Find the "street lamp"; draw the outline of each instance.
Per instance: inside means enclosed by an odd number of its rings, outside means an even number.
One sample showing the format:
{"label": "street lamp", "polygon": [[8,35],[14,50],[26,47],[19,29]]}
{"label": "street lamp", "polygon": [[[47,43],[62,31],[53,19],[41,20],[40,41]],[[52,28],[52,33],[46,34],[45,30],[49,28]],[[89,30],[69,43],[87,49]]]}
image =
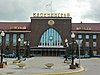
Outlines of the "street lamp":
{"label": "street lamp", "polygon": [[73,39],[75,38],[75,34],[73,32],[71,35],[72,40]]}
{"label": "street lamp", "polygon": [[29,55],[29,41],[24,41],[24,45],[26,46],[26,49],[25,52],[27,58]]}
{"label": "street lamp", "polygon": [[68,45],[68,41],[69,40],[65,39],[66,50],[64,63],[68,62],[67,61],[68,54],[67,51]]}
{"label": "street lamp", "polygon": [[65,39],[66,47],[68,47],[68,41],[69,40]]}
{"label": "street lamp", "polygon": [[74,47],[73,49],[74,45],[73,47],[75,40],[74,42],[75,34],[73,33],[71,34],[72,42],[72,61],[70,67],[70,69],[75,69],[76,67],[74,64],[74,55],[73,57],[74,53]]}
{"label": "street lamp", "polygon": [[77,44],[78,44],[79,52],[79,68],[80,66],[80,47],[83,40],[76,40]]}
{"label": "street lamp", "polygon": [[1,64],[0,68],[3,68],[3,48],[4,44],[3,41],[4,43],[3,37],[5,36],[5,32],[3,30],[1,33],[2,39],[2,43],[1,54],[1,62],[0,66]]}
{"label": "street lamp", "polygon": [[16,47],[16,52],[17,50],[16,54],[17,53],[18,60],[20,60],[19,52],[19,48],[18,44],[19,46],[18,42],[22,41],[21,40],[19,37],[18,40]]}

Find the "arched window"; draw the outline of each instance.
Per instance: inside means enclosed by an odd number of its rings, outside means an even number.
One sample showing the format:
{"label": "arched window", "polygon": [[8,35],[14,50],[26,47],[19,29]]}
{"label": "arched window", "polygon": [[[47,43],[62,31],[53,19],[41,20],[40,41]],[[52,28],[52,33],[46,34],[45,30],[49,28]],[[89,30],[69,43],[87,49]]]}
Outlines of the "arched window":
{"label": "arched window", "polygon": [[62,42],[62,40],[60,34],[55,30],[56,29],[50,28],[44,32],[41,37],[40,41],[40,45],[37,47],[63,47]]}

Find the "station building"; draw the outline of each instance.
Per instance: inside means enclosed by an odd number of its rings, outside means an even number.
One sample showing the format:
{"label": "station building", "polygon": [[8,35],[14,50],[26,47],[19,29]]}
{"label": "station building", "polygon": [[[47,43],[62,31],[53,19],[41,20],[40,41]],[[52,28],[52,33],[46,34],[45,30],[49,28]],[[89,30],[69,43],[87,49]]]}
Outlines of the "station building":
{"label": "station building", "polygon": [[[100,41],[100,23],[72,23],[72,18],[69,13],[65,14],[61,13],[33,13],[33,15],[31,18],[30,16],[31,22],[0,22],[0,32],[4,31],[5,35],[3,38],[0,34],[0,48],[2,51],[2,47],[5,54],[6,53],[16,53],[16,45],[18,48],[18,52],[22,55],[24,56],[26,51],[28,50],[29,51],[29,55],[42,56],[61,56],[66,54],[66,46],[65,39],[68,39],[69,44],[72,40],[71,37],[71,33],[75,33],[75,40],[77,39],[81,40],[79,39],[83,40],[81,46],[81,54],[86,55],[84,54],[88,54],[90,47],[95,55],[100,54],[100,45],[99,47]],[[18,41],[19,37],[22,40]],[[76,47],[75,50],[77,49]],[[24,43],[25,42],[27,43]],[[3,44],[3,47],[2,46]]]}

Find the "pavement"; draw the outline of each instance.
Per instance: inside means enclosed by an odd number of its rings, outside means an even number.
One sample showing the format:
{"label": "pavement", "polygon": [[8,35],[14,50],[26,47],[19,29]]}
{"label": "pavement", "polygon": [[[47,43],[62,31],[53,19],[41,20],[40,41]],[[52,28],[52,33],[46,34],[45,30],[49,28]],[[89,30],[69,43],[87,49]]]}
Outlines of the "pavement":
{"label": "pavement", "polygon": [[[11,63],[14,62],[12,61],[16,59],[12,58],[5,58],[7,61],[7,66],[3,67],[5,68],[0,68],[0,75],[61,75],[72,74],[81,72],[85,71],[85,68],[81,66],[80,68],[73,69],[69,69],[69,64],[65,63],[64,62],[64,58],[62,57],[31,57],[33,58],[28,58],[24,61],[20,62],[25,64],[25,67],[21,68],[20,69],[17,65],[17,63]],[[48,68],[44,65],[48,63],[52,63],[55,65],[51,68]],[[78,62],[78,59],[75,59],[75,62]]]}

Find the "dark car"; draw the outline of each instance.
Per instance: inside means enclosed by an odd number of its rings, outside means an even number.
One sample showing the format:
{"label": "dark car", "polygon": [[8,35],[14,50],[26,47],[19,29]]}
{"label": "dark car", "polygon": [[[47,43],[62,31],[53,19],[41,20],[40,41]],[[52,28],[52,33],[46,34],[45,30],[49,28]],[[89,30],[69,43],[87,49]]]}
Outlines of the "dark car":
{"label": "dark car", "polygon": [[4,57],[9,58],[16,58],[16,54],[5,54]]}

